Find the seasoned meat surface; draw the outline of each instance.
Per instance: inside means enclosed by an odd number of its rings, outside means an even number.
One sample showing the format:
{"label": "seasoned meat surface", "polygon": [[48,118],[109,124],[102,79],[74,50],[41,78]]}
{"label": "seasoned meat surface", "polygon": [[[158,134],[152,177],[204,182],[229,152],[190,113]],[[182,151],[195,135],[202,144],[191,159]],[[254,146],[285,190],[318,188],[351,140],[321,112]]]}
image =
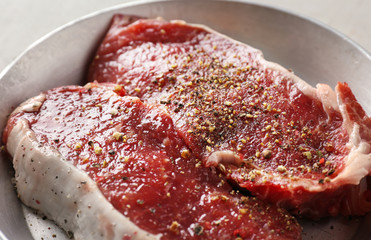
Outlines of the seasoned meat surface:
{"label": "seasoned meat surface", "polygon": [[120,23],[122,15],[116,15],[111,27],[99,49],[89,71],[89,81],[110,82],[121,84],[129,95],[137,97],[168,112],[173,120],[178,131],[194,155],[202,160],[204,167],[217,167],[229,180],[250,191],[255,195],[289,209],[294,213],[315,218],[342,213],[343,215],[364,214],[370,210],[371,206],[366,178],[371,168],[370,146],[370,120],[356,101],[347,84],[339,83],[335,93],[328,85],[321,84],[313,88],[289,71],[278,65],[264,60],[260,51],[201,26],[190,25],[180,21],[166,21],[159,19],[139,20],[127,26]]}
{"label": "seasoned meat surface", "polygon": [[[171,117],[163,110],[144,103],[136,97],[124,96],[125,92],[120,85],[90,83],[84,87],[68,86],[50,90],[32,99],[17,109],[10,118],[4,137],[7,147],[15,157],[14,161],[26,166],[29,171],[35,172],[24,181],[16,177],[20,196],[34,207],[45,212],[50,212],[45,203],[50,196],[36,194],[39,188],[49,188],[49,194],[60,196],[53,202],[56,206],[62,203],[71,206],[63,210],[72,216],[76,214],[83,216],[98,204],[93,200],[79,202],[86,197],[83,189],[89,188],[87,181],[79,181],[75,184],[82,188],[78,202],[82,205],[88,205],[87,210],[80,210],[84,207],[74,208],[74,198],[65,197],[71,194],[67,187],[58,192],[53,186],[46,186],[49,177],[54,181],[65,177],[62,168],[59,173],[34,170],[40,160],[36,158],[19,157],[13,151],[19,126],[25,126],[28,135],[33,134],[32,142],[40,148],[45,149],[44,156],[56,150],[60,156],[52,161],[68,163],[70,168],[75,168],[88,175],[108,202],[104,206],[109,209],[111,205],[125,218],[140,229],[135,231],[147,233],[146,238],[173,239],[281,239],[300,239],[301,228],[293,217],[284,210],[263,202],[255,197],[245,196],[232,188],[225,177],[214,168],[204,168],[187,146],[174,127]],[[109,239],[120,239],[124,236],[137,236],[129,228],[107,215],[103,218],[91,216],[99,226],[113,225],[112,230],[102,230],[94,224],[93,220],[86,220],[83,226]],[[74,234],[80,234],[81,225],[64,226],[68,232],[72,227]],[[35,150],[26,147],[23,154],[28,155]],[[58,219],[58,215],[51,214],[51,219]],[[95,235],[83,235],[87,237],[98,239]],[[66,180],[73,183],[74,178]],[[60,179],[58,184],[65,184]],[[16,175],[19,170],[16,166]]]}

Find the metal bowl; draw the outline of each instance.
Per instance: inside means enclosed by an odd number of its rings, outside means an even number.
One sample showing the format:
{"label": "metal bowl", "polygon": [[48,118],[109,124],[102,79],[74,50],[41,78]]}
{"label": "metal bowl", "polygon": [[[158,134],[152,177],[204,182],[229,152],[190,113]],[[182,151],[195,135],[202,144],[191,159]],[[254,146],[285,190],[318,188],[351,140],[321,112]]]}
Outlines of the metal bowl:
{"label": "metal bowl", "polygon": [[[322,82],[334,87],[338,81],[347,82],[367,112],[371,114],[371,97],[369,90],[371,86],[371,57],[362,48],[341,34],[313,20],[274,8],[241,1],[201,1],[180,0],[176,1],[144,1],[121,5],[95,13],[72,22],[54,31],[38,41],[30,47],[0,74],[0,129],[4,128],[9,113],[24,100],[52,87],[71,84],[83,84],[87,67],[95,50],[106,31],[113,13],[133,14],[149,17],[161,16],[167,19],[182,19],[192,23],[201,23],[225,34],[262,50],[268,60],[275,61],[292,70],[312,85]],[[17,198],[12,182],[13,173],[9,157],[2,153],[0,159],[0,238],[21,239],[69,239],[62,230],[30,209],[23,206]],[[319,222],[300,220],[304,228],[303,239],[332,239],[337,240],[360,239],[368,239],[371,233],[371,214],[365,217],[347,218],[343,217],[323,219]]]}

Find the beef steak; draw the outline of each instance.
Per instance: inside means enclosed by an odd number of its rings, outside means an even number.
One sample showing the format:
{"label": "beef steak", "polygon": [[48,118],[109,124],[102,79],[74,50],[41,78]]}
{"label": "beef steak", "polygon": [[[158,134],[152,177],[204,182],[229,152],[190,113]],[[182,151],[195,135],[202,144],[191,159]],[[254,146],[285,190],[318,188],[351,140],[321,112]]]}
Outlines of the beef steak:
{"label": "beef steak", "polygon": [[125,92],[120,85],[91,83],[83,87],[69,86],[53,89],[29,100],[16,109],[10,117],[3,136],[8,151],[13,156],[16,184],[19,196],[25,204],[41,211],[64,229],[73,233],[76,239],[300,239],[301,228],[293,217],[284,210],[265,203],[254,197],[244,196],[230,186],[225,177],[214,168],[203,168],[197,158],[193,155],[177,132],[169,115],[159,109],[144,103],[136,97],[124,96]]}
{"label": "beef steak", "polygon": [[371,199],[367,177],[371,169],[370,140],[371,121],[357,102],[347,84],[339,83],[335,91],[325,84],[320,84],[313,88],[291,72],[274,63],[266,61],[260,51],[231,39],[203,26],[191,25],[181,21],[165,21],[160,19],[138,20],[128,25],[122,21],[123,15],[115,15],[111,28],[99,48],[89,70],[89,81],[121,83],[129,95],[138,97],[142,100],[160,107],[169,113],[178,131],[192,152],[202,160],[204,167],[215,166],[228,178],[260,198],[265,199],[284,207],[295,213],[315,218],[330,215],[361,215],[371,210]]}

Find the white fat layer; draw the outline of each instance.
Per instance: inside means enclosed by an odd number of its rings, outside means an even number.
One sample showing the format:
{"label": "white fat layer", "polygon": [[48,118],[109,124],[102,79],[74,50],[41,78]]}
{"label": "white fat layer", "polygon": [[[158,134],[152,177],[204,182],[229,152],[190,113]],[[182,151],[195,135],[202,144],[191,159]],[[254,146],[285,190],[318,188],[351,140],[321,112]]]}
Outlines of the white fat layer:
{"label": "white fat layer", "polygon": [[241,164],[242,161],[240,157],[235,153],[229,150],[225,150],[223,151],[216,151],[211,154],[208,158],[206,162],[206,166],[216,166],[219,164],[228,164],[237,165]]}
{"label": "white fat layer", "polygon": [[339,96],[338,100],[340,107],[340,111],[343,117],[343,126],[347,131],[349,135],[349,141],[346,146],[350,149],[350,153],[346,156],[344,170],[337,176],[335,180],[339,181],[340,183],[359,184],[363,177],[367,176],[371,170],[371,163],[370,144],[362,139],[360,135],[359,128],[360,128],[358,124],[350,120],[345,107],[342,103]]}
{"label": "white fat layer", "polygon": [[15,109],[13,113],[20,112],[20,111],[29,112],[33,112],[38,111],[42,104],[44,102],[46,97],[45,94],[41,94],[32,98],[31,98],[23,103],[18,107]]}
{"label": "white fat layer", "polygon": [[316,85],[317,91],[316,90],[317,97],[322,103],[327,114],[329,114],[329,110],[332,109],[339,112],[339,107],[336,94],[332,88],[326,84],[318,84]]}
{"label": "white fat layer", "polygon": [[126,217],[114,208],[102,194],[94,181],[84,172],[78,169],[73,165],[65,160],[58,151],[38,144],[33,131],[29,129],[27,122],[21,120],[15,125],[10,134],[8,139],[7,148],[9,152],[13,157],[13,163],[16,174],[15,175],[17,189],[21,200],[26,205],[39,210],[49,218],[53,220],[66,231],[73,231],[75,239],[89,239],[122,240],[125,235],[134,239],[139,240],[160,239],[159,235],[153,235],[139,228]]}

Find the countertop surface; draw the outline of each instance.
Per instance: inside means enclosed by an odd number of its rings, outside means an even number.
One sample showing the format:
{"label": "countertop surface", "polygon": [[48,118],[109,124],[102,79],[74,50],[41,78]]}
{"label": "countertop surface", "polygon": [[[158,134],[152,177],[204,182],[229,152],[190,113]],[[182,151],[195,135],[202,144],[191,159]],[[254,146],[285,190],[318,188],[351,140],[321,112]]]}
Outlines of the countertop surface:
{"label": "countertop surface", "polygon": [[[135,2],[135,0],[59,0],[54,1],[46,0],[0,0],[0,7],[2,11],[0,18],[0,72],[9,64],[31,44],[38,39],[52,30],[77,18],[101,9],[128,2]],[[371,1],[367,0],[314,0],[308,1],[286,0],[259,0],[250,2],[271,6],[289,11],[319,21],[342,33],[363,47],[366,51],[371,52]]]}

